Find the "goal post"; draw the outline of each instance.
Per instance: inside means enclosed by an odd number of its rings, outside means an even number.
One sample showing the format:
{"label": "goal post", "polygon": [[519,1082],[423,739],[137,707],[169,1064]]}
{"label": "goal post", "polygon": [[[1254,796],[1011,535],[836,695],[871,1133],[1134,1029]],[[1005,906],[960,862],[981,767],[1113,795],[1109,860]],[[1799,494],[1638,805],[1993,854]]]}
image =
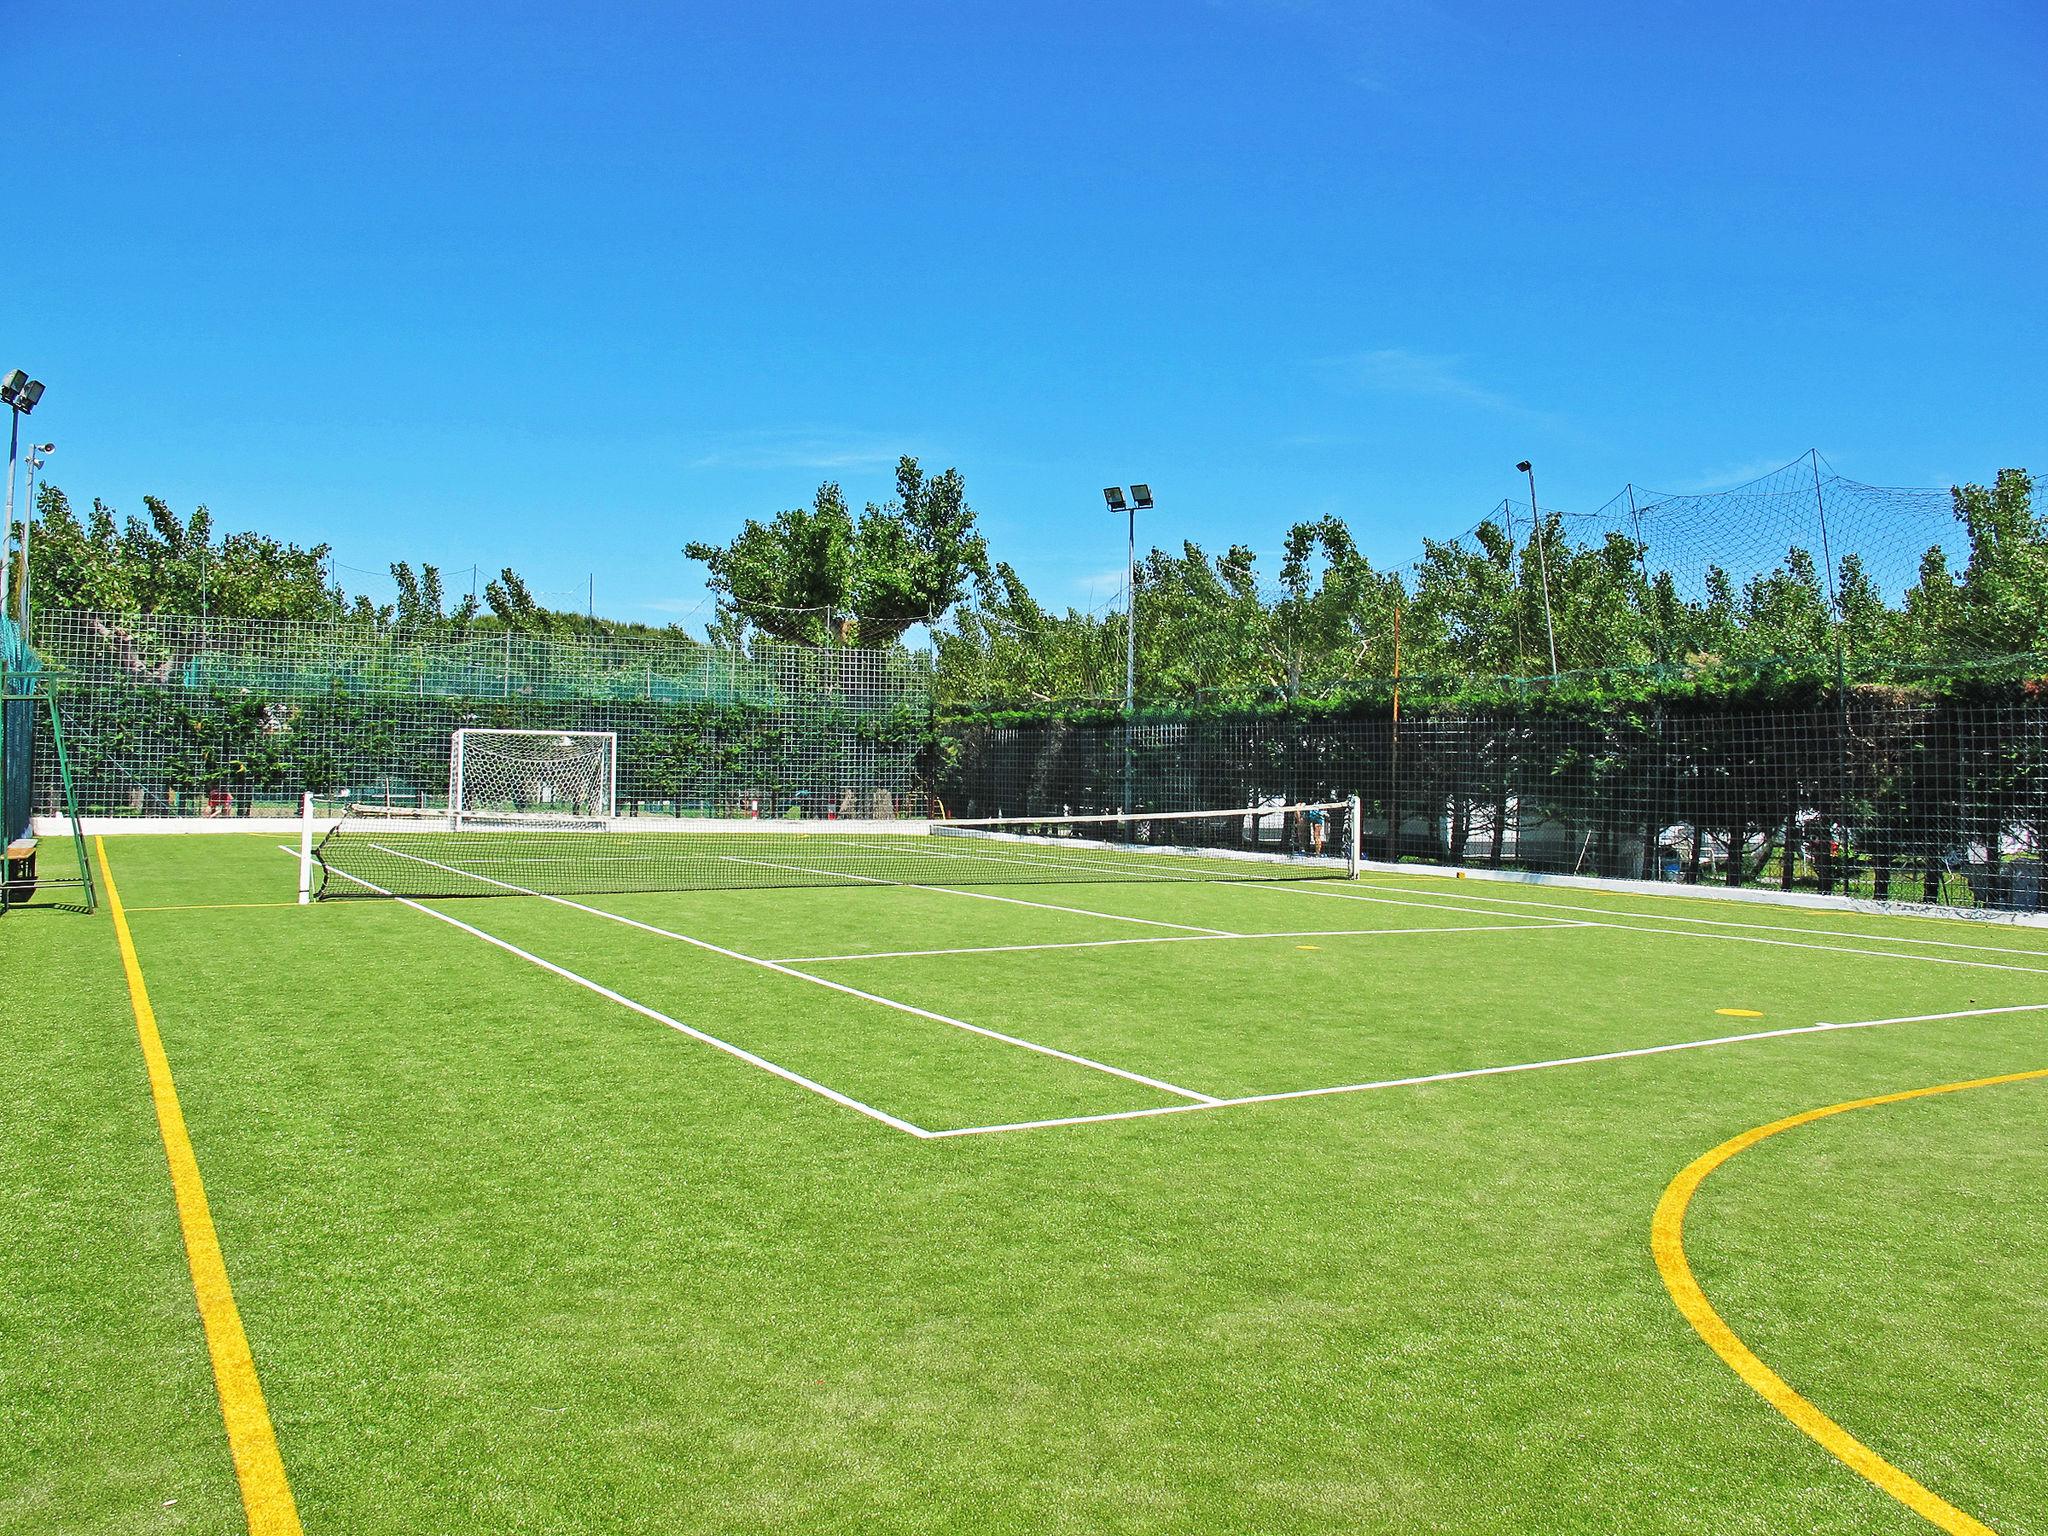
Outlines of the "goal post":
{"label": "goal post", "polygon": [[617,767],[617,732],[460,728],[451,735],[448,811],[455,828],[476,820],[537,819],[611,820],[615,814]]}

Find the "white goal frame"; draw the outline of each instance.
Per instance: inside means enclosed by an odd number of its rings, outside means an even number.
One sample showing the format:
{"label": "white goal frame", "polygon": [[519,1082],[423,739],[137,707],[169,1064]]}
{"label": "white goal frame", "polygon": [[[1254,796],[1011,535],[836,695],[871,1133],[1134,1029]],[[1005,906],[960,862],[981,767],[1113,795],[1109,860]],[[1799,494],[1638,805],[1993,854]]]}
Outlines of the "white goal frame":
{"label": "white goal frame", "polygon": [[[466,819],[504,821],[506,812],[472,811],[467,807],[467,749],[470,742],[498,738],[523,738],[548,737],[601,744],[603,765],[602,802],[572,813],[575,817],[609,821],[615,814],[617,783],[618,737],[616,732],[581,730],[494,728],[463,727],[452,732],[448,789],[448,812],[452,826],[459,829]],[[549,812],[535,811],[537,818],[546,818]]]}

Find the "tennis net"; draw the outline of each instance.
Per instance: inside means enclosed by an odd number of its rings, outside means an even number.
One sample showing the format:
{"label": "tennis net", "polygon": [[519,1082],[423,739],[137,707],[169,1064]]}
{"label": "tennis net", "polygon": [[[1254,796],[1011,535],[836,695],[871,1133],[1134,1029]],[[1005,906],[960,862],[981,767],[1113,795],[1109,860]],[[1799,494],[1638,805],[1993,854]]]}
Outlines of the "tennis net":
{"label": "tennis net", "polygon": [[1338,801],[1199,812],[958,820],[672,820],[648,817],[575,822],[559,818],[498,817],[353,806],[311,847],[313,893],[321,899],[601,893],[840,885],[957,885],[1264,880],[1347,877],[1357,870],[1356,802]]}

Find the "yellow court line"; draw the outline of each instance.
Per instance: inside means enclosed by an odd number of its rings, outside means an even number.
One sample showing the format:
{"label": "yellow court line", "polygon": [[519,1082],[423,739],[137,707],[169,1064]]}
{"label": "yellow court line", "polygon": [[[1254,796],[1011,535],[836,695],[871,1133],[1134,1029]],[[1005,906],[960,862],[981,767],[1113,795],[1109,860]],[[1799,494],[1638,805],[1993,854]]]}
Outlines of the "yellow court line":
{"label": "yellow court line", "polygon": [[197,1304],[209,1350],[224,1423],[251,1536],[301,1536],[302,1529],[241,1319],[234,1301],[217,1234],[126,916],[107,858],[103,837],[95,839],[96,851],[133,1008],[169,1170]]}
{"label": "yellow court line", "polygon": [[1794,1389],[1749,1349],[1711,1306],[1693,1273],[1683,1247],[1683,1225],[1689,1203],[1705,1179],[1717,1168],[1745,1150],[1778,1133],[1831,1116],[1865,1108],[1996,1085],[2048,1078],[2046,1068],[1861,1098],[1803,1112],[1741,1133],[1698,1158],[1671,1181],[1659,1202],[1652,1221],[1653,1254],[1664,1283],[1686,1321],[1746,1383],[1780,1413],[1850,1469],[1951,1536],[1996,1536],[1989,1527],[1946,1501],[1861,1442]]}

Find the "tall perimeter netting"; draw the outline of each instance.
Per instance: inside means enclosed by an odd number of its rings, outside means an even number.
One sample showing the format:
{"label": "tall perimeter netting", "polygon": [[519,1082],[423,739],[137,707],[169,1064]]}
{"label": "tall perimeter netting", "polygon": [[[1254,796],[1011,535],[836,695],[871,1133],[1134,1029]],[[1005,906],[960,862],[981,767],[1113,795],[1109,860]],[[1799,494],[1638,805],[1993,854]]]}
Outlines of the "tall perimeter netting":
{"label": "tall perimeter netting", "polygon": [[[677,633],[615,637],[542,636],[491,630],[52,611],[37,615],[37,628],[63,713],[82,805],[88,815],[295,817],[302,792],[324,802],[442,810],[450,805],[451,742],[457,732],[499,731],[530,743],[600,734],[617,738],[609,797],[573,763],[538,768],[507,759],[482,788],[484,803],[509,809],[568,804],[607,815],[682,818],[844,814],[886,817],[930,810],[920,797],[932,709],[930,658],[912,651],[709,645]],[[37,783],[40,807],[54,803],[58,787],[46,771]]]}
{"label": "tall perimeter netting", "polygon": [[621,821],[606,827],[460,822],[451,814],[396,814],[377,807],[353,807],[317,841],[315,893],[320,899],[594,894],[815,886],[968,886],[1118,882],[1169,883],[1343,878],[1356,872],[1350,806],[1339,802],[1151,815],[956,820],[683,822]]}

